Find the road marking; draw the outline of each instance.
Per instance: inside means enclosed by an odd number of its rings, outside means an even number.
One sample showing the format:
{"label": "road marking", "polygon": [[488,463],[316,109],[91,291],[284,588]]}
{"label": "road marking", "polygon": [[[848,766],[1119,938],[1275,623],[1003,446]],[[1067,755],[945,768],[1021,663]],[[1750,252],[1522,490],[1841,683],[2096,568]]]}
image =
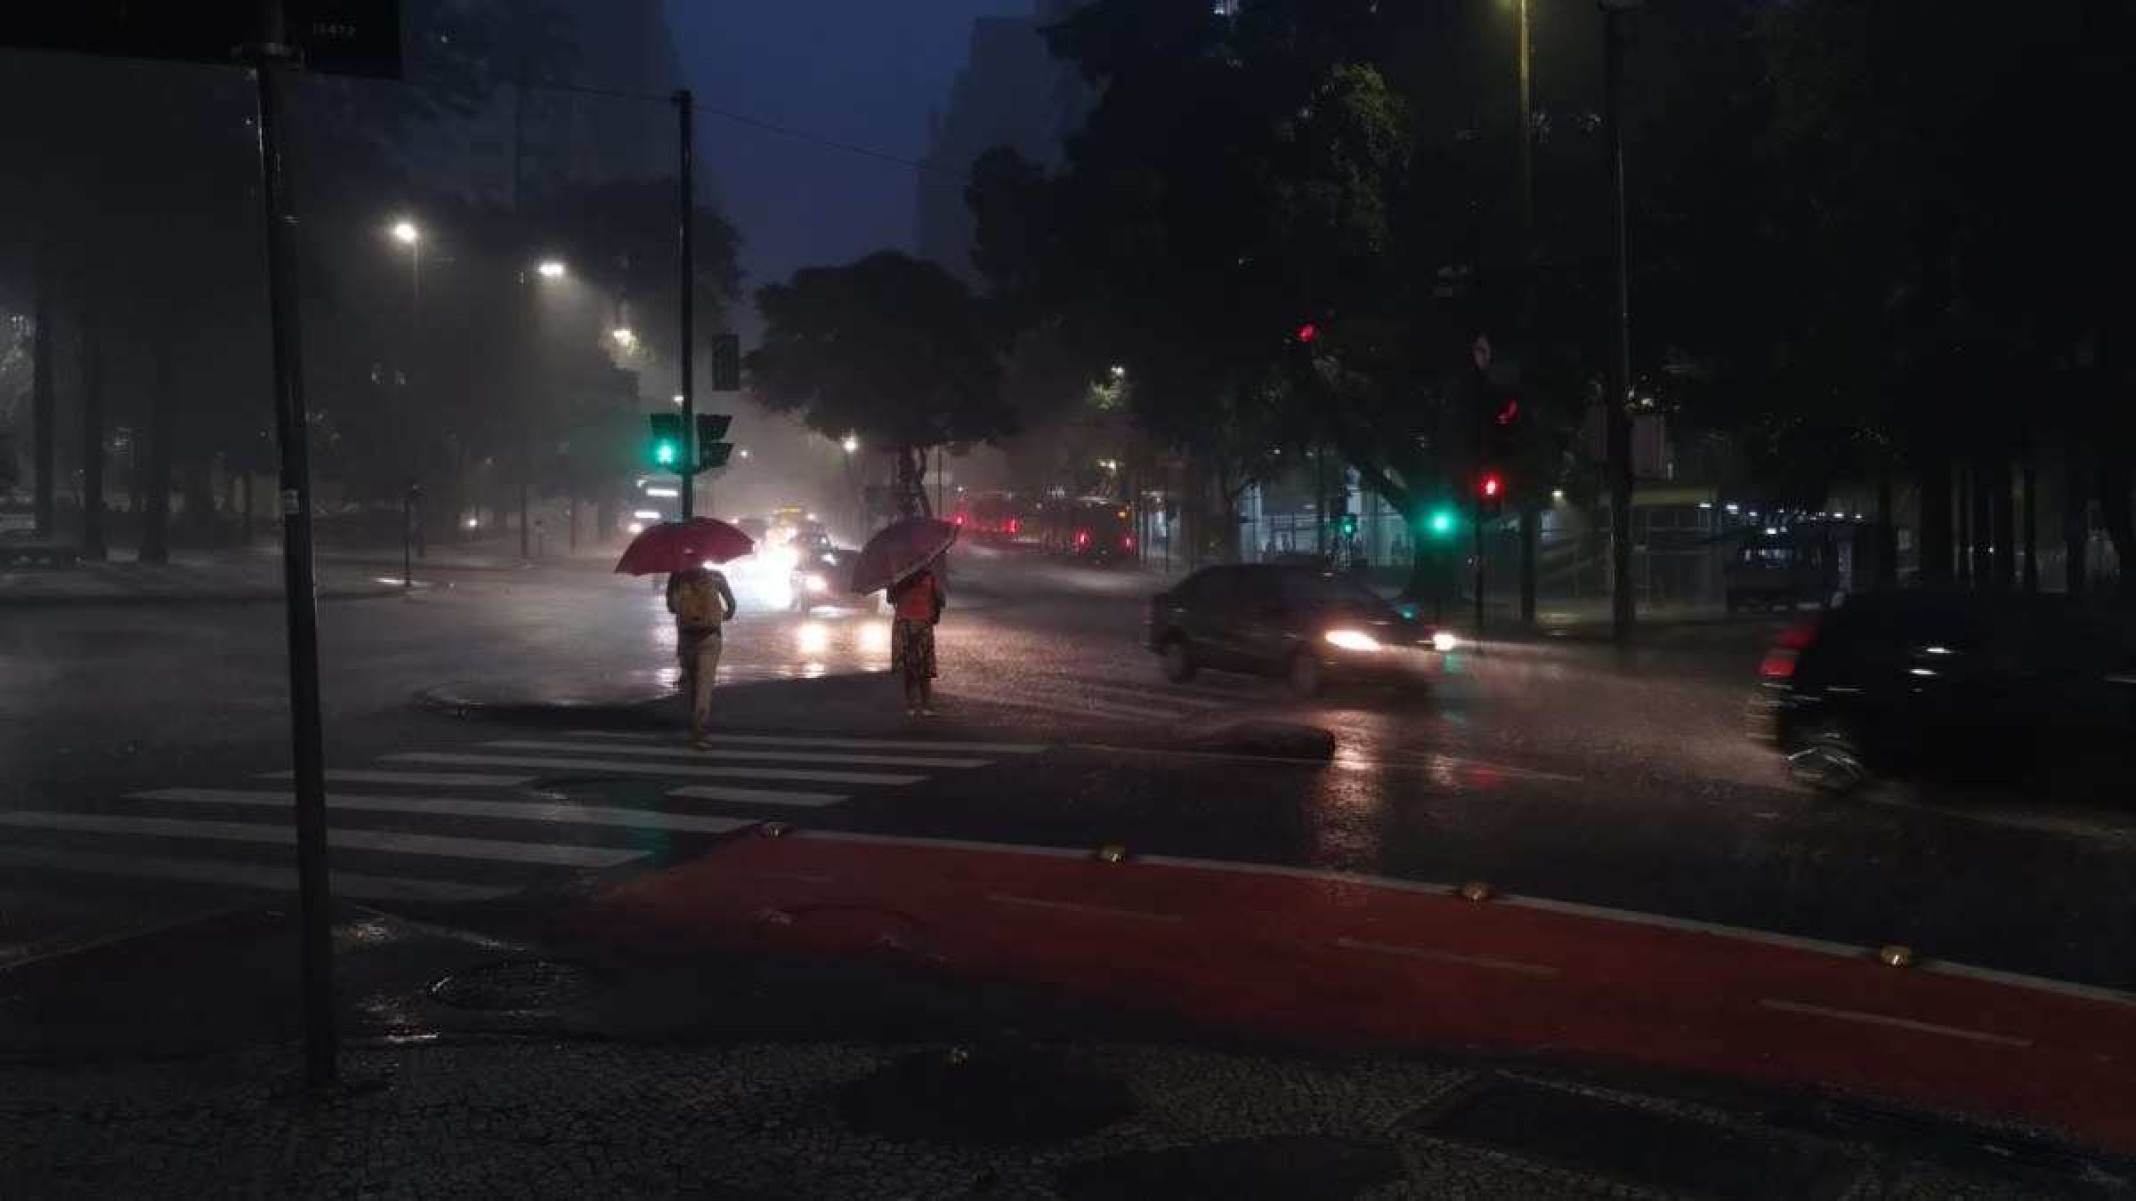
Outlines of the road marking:
{"label": "road marking", "polygon": [[666,793],[668,797],[728,802],[805,807],[823,807],[847,800],[846,795],[795,791],[794,792],[707,785],[691,785],[670,790]]}
{"label": "road marking", "polygon": [[1053,900],[998,893],[987,893],[984,899],[998,904],[1159,922],[1176,923],[1184,920],[1182,915],[1084,903]]}
{"label": "road marking", "polygon": [[[531,783],[535,777],[460,773],[428,773],[361,770],[327,769],[323,778],[329,782],[376,784],[393,784],[432,787],[519,787]],[[260,774],[260,779],[293,780],[293,771],[280,771]]]}
{"label": "road marking", "polygon": [[583,759],[536,756],[471,754],[436,752],[408,752],[384,756],[386,760],[461,765],[519,767],[684,778],[774,780],[859,785],[907,785],[923,781],[926,776],[870,772],[818,771],[788,769],[670,765],[608,759]]}
{"label": "road marking", "polygon": [[1553,966],[1501,959],[1495,957],[1469,955],[1429,948],[1371,942],[1345,937],[1335,939],[1335,946],[1347,949],[1394,955],[1437,962],[1451,963],[1540,977],[1554,977],[1560,975],[1559,969]]}
{"label": "road marking", "polygon": [[[1016,754],[1031,754],[1048,750],[1045,744],[857,738],[824,738],[801,736],[728,734],[714,733],[711,738],[715,746],[728,744],[750,746],[796,746],[859,750],[906,750]],[[591,730],[573,730],[565,732],[572,737],[610,739],[626,741],[672,741],[675,735]]]}
{"label": "road marking", "polygon": [[847,753],[797,749],[792,751],[738,750],[715,747],[706,751],[684,746],[670,747],[614,746],[549,740],[509,739],[481,743],[485,747],[512,750],[607,754],[649,758],[679,758],[697,761],[724,760],[768,762],[803,760],[812,762],[899,767],[956,769],[986,766],[993,761],[985,759]]}
{"label": "road marking", "polygon": [[1051,858],[1086,859],[1092,857],[1089,849],[1022,844],[829,830],[804,830],[789,834],[815,840],[853,843],[858,844],[979,851],[1029,855]]}
{"label": "road marking", "polygon": [[1146,701],[1187,706],[1192,708],[1213,709],[1230,707],[1236,701],[1206,696],[1190,692],[1141,688],[1071,679],[1063,682],[1066,686],[1096,692],[1124,696]]}
{"label": "road marking", "polygon": [[[287,892],[297,889],[295,869],[261,864],[189,860],[154,856],[125,856],[51,848],[0,848],[0,862],[14,867],[96,875],[227,885]],[[512,888],[331,871],[329,884],[337,897],[379,901],[487,901],[513,894]]]}
{"label": "road marking", "polygon": [[1179,721],[1194,716],[1189,710],[1160,710],[1134,706],[1120,706],[1046,694],[1040,699],[1023,696],[1008,697],[966,693],[948,694],[951,700],[975,706],[995,706],[1024,709],[1086,720],[1093,718],[1110,718],[1132,722],[1161,721]]}
{"label": "road marking", "polygon": [[[724,833],[753,823],[748,820],[650,810],[531,801],[495,801],[442,797],[327,794],[326,803],[330,809],[427,814],[704,833]],[[287,793],[197,788],[170,788],[129,794],[129,799],[286,807],[292,802]]]}
{"label": "road marking", "polygon": [[1836,1008],[1772,998],[1762,998],[1759,1003],[1762,1007],[1778,1011],[1937,1034],[1986,1043],[2023,1048],[2031,1047],[2034,1043],[2029,1039],[1869,1012]]}
{"label": "road marking", "polygon": [[[610,867],[644,857],[643,851],[503,841],[338,827],[330,832],[330,846],[347,849],[471,859],[591,867]],[[296,841],[293,825],[29,811],[0,812],[0,825],[31,829],[291,845]]]}

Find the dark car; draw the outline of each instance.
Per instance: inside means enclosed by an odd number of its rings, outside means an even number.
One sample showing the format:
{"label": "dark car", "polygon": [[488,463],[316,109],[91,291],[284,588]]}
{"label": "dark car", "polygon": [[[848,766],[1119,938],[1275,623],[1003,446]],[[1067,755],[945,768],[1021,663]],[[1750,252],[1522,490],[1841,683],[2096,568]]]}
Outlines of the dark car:
{"label": "dark car", "polygon": [[1761,662],[1759,688],[1750,705],[1751,733],[1787,754],[1791,774],[1804,783],[1837,792],[1855,788],[1884,773],[1973,778],[2085,780],[2122,773],[2136,740],[2136,643],[2125,615],[2072,603],[2064,598],[1921,590],[1854,595],[1816,619],[1788,629]]}
{"label": "dark car", "polygon": [[1305,565],[1260,564],[1207,567],[1150,601],[1148,648],[1162,657],[1166,676],[1174,681],[1186,680],[1201,668],[1249,672],[1285,678],[1300,695],[1312,695],[1333,680],[1420,682],[1437,673],[1454,642],[1452,635],[1401,613],[1355,578]]}

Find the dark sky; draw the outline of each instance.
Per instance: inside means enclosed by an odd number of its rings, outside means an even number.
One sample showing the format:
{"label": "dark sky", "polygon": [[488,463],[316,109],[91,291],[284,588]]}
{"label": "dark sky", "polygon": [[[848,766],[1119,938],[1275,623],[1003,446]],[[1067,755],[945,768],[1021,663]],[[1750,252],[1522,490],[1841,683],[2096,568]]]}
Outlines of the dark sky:
{"label": "dark sky", "polygon": [[[945,103],[953,78],[965,61],[971,21],[982,14],[1029,14],[1033,0],[774,0],[744,4],[726,0],[670,0],[668,9],[685,79],[704,108],[722,109],[824,138],[915,160],[924,154],[928,114]],[[915,171],[910,168],[702,114],[699,125],[700,160],[742,236],[747,288],[787,277],[797,267],[846,262],[883,247],[912,248]]]}

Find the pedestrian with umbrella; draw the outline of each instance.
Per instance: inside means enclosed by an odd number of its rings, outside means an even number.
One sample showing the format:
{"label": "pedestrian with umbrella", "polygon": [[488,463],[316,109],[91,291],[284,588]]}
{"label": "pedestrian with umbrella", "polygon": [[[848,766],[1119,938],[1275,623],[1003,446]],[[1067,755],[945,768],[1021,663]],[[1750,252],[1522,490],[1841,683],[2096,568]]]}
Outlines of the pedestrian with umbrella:
{"label": "pedestrian with umbrella", "polygon": [[712,689],[723,644],[723,625],[736,614],[738,606],[725,576],[713,566],[748,554],[754,544],[747,535],[730,524],[707,518],[694,518],[689,521],[662,523],[641,533],[626,549],[615,571],[635,575],[667,572],[666,604],[676,623],[676,649],[681,668],[681,691],[689,707],[691,745],[702,748],[708,746],[707,723]]}
{"label": "pedestrian with umbrella", "polygon": [[870,539],[855,561],[851,588],[860,595],[883,589],[894,607],[892,633],[892,668],[900,677],[908,716],[932,715],[932,682],[937,675],[934,629],[946,604],[946,590],[942,582],[942,557],[956,538],[958,527],[949,522],[912,516],[889,525]]}

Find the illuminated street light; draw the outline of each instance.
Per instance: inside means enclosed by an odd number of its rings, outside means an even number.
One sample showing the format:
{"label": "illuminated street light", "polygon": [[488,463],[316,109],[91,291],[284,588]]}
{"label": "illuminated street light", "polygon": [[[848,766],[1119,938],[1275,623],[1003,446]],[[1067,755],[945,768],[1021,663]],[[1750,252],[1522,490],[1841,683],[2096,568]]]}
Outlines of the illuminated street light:
{"label": "illuminated street light", "polygon": [[633,348],[637,342],[637,338],[633,330],[628,327],[617,327],[611,331],[611,336],[618,346],[627,350]]}
{"label": "illuminated street light", "polygon": [[1116,380],[1123,379],[1127,372],[1126,366],[1117,364],[1110,367],[1110,375]]}
{"label": "illuminated street light", "polygon": [[566,274],[566,267],[562,261],[554,259],[544,259],[537,266],[538,274],[543,278],[553,280],[563,278]]}
{"label": "illuminated street light", "polygon": [[848,454],[856,453],[859,448],[860,444],[857,435],[849,434],[841,442],[842,449]]}
{"label": "illuminated street light", "polygon": [[751,451],[746,447],[739,447],[736,452],[739,458],[746,460],[751,457]]}
{"label": "illuminated street light", "polygon": [[401,219],[391,226],[390,233],[398,241],[405,245],[416,245],[421,239],[421,230],[411,220]]}

